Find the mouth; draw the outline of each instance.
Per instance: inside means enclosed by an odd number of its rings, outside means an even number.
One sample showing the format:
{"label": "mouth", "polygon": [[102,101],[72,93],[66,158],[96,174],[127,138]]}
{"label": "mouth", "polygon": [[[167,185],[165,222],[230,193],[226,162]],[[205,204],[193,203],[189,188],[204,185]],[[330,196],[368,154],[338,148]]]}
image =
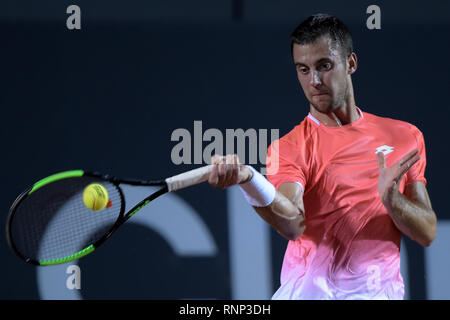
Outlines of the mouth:
{"label": "mouth", "polygon": [[323,92],[319,93],[313,94],[313,96],[317,96],[328,95],[328,93],[326,92]]}

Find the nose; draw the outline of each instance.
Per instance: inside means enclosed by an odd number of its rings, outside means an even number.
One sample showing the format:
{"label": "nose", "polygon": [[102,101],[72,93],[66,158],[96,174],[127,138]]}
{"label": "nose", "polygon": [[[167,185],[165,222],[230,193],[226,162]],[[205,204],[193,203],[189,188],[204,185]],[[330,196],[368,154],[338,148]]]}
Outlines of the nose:
{"label": "nose", "polygon": [[317,87],[321,85],[322,83],[320,79],[319,75],[317,71],[313,71],[315,72],[311,72],[311,79],[310,84],[314,87],[316,88]]}

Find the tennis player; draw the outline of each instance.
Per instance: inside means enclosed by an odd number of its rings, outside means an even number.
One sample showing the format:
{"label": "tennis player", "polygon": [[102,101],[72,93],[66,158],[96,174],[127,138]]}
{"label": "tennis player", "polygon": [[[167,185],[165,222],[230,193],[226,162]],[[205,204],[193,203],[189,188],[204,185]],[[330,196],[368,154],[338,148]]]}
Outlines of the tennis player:
{"label": "tennis player", "polygon": [[436,237],[436,217],[427,192],[425,175],[426,159],[424,137],[420,130],[412,124],[364,112],[355,104],[352,75],[357,69],[357,57],[353,50],[351,36],[346,26],[334,16],[319,14],[308,18],[293,31],[291,38],[292,54],[299,82],[310,105],[310,113],[287,134],[269,147],[267,161],[268,170],[267,179],[251,167],[240,164],[236,155],[214,156],[212,161],[215,165],[209,179],[211,185],[224,188],[238,183],[248,201],[262,218],[289,241],[283,262],[280,288],[273,294],[273,299],[404,299],[404,285],[400,270],[400,247],[402,233],[423,246],[428,247]]}

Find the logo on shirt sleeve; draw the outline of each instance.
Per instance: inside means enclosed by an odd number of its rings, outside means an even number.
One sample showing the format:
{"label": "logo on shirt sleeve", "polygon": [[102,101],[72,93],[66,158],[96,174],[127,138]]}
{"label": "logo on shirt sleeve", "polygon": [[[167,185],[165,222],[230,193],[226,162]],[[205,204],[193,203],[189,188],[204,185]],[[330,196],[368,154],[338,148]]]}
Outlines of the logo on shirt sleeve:
{"label": "logo on shirt sleeve", "polygon": [[386,155],[394,151],[394,147],[390,146],[385,145],[381,146],[377,148],[376,149],[375,155],[376,154],[379,152],[381,152],[385,155]]}

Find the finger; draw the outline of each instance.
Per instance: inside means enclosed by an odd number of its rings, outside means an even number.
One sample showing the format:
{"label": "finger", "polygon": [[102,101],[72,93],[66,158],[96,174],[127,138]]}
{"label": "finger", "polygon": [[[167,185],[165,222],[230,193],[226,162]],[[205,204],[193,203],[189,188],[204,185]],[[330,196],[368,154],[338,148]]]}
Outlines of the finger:
{"label": "finger", "polygon": [[211,184],[216,187],[220,187],[220,170],[219,166],[221,162],[222,164],[223,158],[223,156],[219,155],[215,155],[211,158],[211,162],[214,166],[213,167],[212,173],[211,171],[208,181]]}
{"label": "finger", "polygon": [[237,154],[233,155],[235,156],[235,160],[237,165],[240,165],[241,164],[239,158]]}
{"label": "finger", "polygon": [[225,161],[225,157],[221,157],[220,160],[217,165],[218,171],[219,184],[222,184],[224,175],[225,168],[224,165]]}
{"label": "finger", "polygon": [[217,186],[218,180],[218,166],[216,165],[214,165],[212,170],[211,171],[208,179],[208,183],[209,183],[214,186]]}
{"label": "finger", "polygon": [[236,169],[234,162],[234,155],[227,155],[226,158],[226,170],[224,184],[227,186],[234,184],[233,180],[234,172]]}
{"label": "finger", "polygon": [[233,184],[237,184],[238,183],[239,171],[240,171],[238,157],[239,156],[235,155],[233,157],[233,164],[234,168],[233,173],[231,179],[231,180]]}
{"label": "finger", "polygon": [[225,170],[224,185],[227,186],[233,184],[232,178],[233,176],[234,167],[233,160],[233,155],[227,155],[225,159]]}
{"label": "finger", "polygon": [[228,182],[230,174],[229,173],[229,157],[228,155],[222,157],[221,162],[219,165],[219,181],[218,186],[223,189],[227,187],[229,182]]}
{"label": "finger", "polygon": [[417,156],[405,163],[401,169],[400,173],[395,180],[398,184],[400,182],[406,172],[420,159],[420,155],[417,155]]}
{"label": "finger", "polygon": [[378,152],[377,155],[377,159],[378,165],[380,169],[385,169],[386,167],[386,165],[384,153],[380,152]]}
{"label": "finger", "polygon": [[393,181],[392,182],[389,188],[391,193],[393,191],[398,191],[399,189],[399,183],[395,180]]}
{"label": "finger", "polygon": [[225,163],[229,165],[232,165],[234,162],[234,156],[233,154],[229,154],[227,155],[226,155],[225,159]]}
{"label": "finger", "polygon": [[211,157],[211,164],[217,164],[221,163],[222,157],[221,155],[215,155]]}
{"label": "finger", "polygon": [[410,152],[399,161],[399,165],[402,166],[415,155],[420,151],[417,149],[414,150]]}

